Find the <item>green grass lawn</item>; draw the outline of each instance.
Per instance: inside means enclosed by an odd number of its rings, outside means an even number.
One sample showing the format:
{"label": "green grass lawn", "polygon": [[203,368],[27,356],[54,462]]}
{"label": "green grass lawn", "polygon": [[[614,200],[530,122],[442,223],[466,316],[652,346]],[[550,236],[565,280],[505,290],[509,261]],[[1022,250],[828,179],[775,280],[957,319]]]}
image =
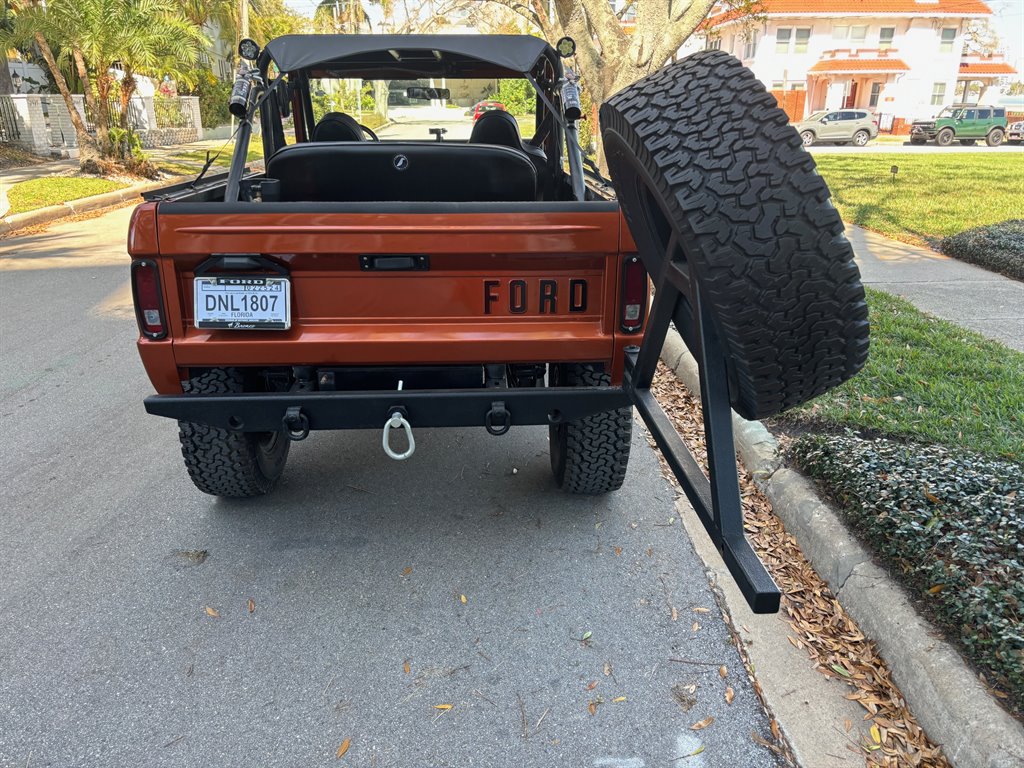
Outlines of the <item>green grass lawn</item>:
{"label": "green grass lawn", "polygon": [[1024,355],[948,322],[925,315],[903,299],[869,289],[871,347],[867,367],[850,381],[781,418],[785,422],[808,425],[846,426],[871,432],[964,448],[983,455],[1024,461]]}
{"label": "green grass lawn", "polygon": [[[198,150],[190,150],[174,154],[168,159],[172,163],[196,163],[200,168],[206,163],[206,151]],[[225,147],[214,162],[213,166],[229,167],[234,153],[234,144]],[[257,140],[250,144],[247,154],[247,162],[250,163],[263,158],[262,144]],[[211,156],[216,154],[218,150],[211,150]]]}
{"label": "green grass lawn", "polygon": [[[814,156],[819,172],[825,179],[832,193],[834,203],[845,221],[857,224],[902,241],[932,244],[938,239],[978,226],[1021,217],[1024,206],[1024,152],[1003,152],[974,154],[959,152],[924,154],[822,154]],[[890,168],[894,165],[900,167],[894,184],[891,180]]]}
{"label": "green grass lawn", "polygon": [[10,205],[9,214],[17,214],[90,196],[125,188],[128,184],[99,178],[79,177],[44,177],[15,184],[8,191],[8,198]]}

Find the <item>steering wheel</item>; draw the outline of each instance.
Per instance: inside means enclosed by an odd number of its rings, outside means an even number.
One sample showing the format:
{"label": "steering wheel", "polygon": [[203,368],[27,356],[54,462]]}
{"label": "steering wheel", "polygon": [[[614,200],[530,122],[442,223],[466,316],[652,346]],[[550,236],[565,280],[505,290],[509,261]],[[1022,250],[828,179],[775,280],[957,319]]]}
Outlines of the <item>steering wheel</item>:
{"label": "steering wheel", "polygon": [[375,134],[373,130],[364,125],[360,124],[359,123],[359,127],[374,141],[380,142],[379,137]]}

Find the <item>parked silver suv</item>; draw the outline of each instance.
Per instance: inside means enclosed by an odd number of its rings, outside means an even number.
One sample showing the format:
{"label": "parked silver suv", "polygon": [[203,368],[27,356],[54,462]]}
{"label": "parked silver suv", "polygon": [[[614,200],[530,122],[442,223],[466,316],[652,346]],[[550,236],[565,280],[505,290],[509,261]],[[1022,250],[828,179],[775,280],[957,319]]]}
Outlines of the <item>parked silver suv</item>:
{"label": "parked silver suv", "polygon": [[819,142],[833,142],[839,144],[847,144],[851,142],[857,146],[865,146],[868,141],[877,137],[879,131],[877,122],[870,112],[859,110],[837,110],[835,111],[821,111],[813,113],[803,120],[794,124],[801,137],[804,146],[810,146]]}

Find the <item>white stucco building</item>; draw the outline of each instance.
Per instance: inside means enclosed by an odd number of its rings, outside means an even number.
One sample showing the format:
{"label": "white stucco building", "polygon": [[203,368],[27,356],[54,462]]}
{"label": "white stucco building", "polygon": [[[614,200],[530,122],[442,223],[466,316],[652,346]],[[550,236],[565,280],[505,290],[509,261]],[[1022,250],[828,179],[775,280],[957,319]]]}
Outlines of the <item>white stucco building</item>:
{"label": "white stucco building", "polygon": [[699,34],[690,39],[687,52],[704,47],[720,48],[740,58],[777,96],[784,92],[786,109],[794,120],[820,109],[863,108],[878,114],[881,128],[898,131],[904,123],[936,113],[942,106],[957,101],[994,101],[998,94],[990,89],[1015,71],[999,57],[962,57],[968,23],[991,16],[991,10],[980,0],[762,0],[763,13],[755,20],[726,10],[712,12]]}

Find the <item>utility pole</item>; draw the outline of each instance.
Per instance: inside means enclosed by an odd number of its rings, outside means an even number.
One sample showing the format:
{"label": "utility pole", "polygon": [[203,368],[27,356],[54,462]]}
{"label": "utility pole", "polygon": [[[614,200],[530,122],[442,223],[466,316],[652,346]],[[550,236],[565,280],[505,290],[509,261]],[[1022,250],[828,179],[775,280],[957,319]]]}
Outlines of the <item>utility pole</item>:
{"label": "utility pole", "polygon": [[249,38],[249,0],[240,0],[240,38]]}

